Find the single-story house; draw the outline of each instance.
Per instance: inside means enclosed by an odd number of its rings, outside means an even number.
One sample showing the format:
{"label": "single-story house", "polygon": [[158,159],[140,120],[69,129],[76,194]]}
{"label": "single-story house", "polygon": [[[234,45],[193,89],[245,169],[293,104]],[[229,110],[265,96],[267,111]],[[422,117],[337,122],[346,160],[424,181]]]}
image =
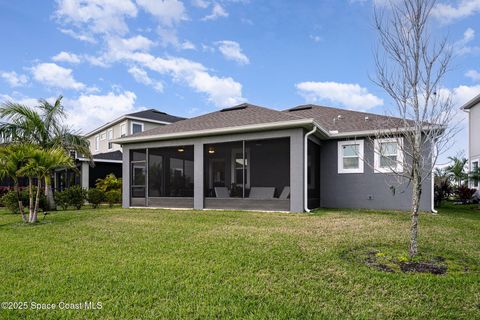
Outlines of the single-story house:
{"label": "single-story house", "polygon": [[[392,187],[388,164],[395,160],[402,164],[404,156],[397,144],[402,143],[402,139],[375,139],[375,133],[383,126],[403,120],[397,118],[314,105],[304,105],[282,111],[246,104],[228,108],[114,140],[123,148],[123,207],[150,207],[173,208],[258,210],[301,212],[320,207],[343,208],[392,209],[408,210],[411,205],[411,189],[407,181],[396,187]],[[432,182],[428,178],[423,184],[421,210],[431,210],[433,201]],[[375,152],[379,146],[389,154]]]}

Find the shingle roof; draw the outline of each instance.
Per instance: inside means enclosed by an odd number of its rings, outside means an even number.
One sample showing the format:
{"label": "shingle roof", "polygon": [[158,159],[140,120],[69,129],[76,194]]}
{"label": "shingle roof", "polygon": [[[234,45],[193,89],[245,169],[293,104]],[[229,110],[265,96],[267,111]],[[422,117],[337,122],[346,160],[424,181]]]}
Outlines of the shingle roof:
{"label": "shingle roof", "polygon": [[305,118],[312,118],[323,128],[329,131],[337,131],[340,133],[348,132],[365,131],[384,129],[391,129],[405,127],[404,119],[386,116],[370,113],[354,111],[343,109],[322,106],[309,104],[310,105],[303,105],[283,111],[285,112]]}
{"label": "shingle roof", "polygon": [[215,129],[249,125],[277,122],[296,120],[301,119],[298,116],[284,112],[266,108],[249,104],[242,104],[237,106],[210,113],[196,117],[179,121],[175,123],[160,127],[154,128],[128,137],[157,135],[203,130]]}
{"label": "shingle roof", "polygon": [[147,109],[149,110],[144,110],[137,112],[124,115],[127,117],[131,116],[132,117],[137,117],[151,120],[172,123],[186,119],[184,118],[171,115],[164,112],[159,111],[155,109]]}
{"label": "shingle roof", "polygon": [[122,160],[122,152],[120,151],[111,151],[113,152],[102,153],[93,155],[93,160]]}
{"label": "shingle roof", "polygon": [[275,110],[250,104],[245,103],[231,108],[224,109],[196,117],[179,121],[168,125],[159,127],[129,136],[129,138],[154,136],[199,131],[239,127],[243,126],[268,124],[312,119],[326,131],[334,131],[338,133],[368,131],[382,129],[392,129],[404,127],[404,121],[399,118],[384,116],[376,114],[361,112],[315,105],[303,105],[290,109],[282,111]]}

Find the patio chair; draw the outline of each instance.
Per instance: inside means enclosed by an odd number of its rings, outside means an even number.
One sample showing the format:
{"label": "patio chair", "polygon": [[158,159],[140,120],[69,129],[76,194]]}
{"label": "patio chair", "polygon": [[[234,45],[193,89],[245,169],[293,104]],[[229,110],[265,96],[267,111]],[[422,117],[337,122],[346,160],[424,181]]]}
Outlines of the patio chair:
{"label": "patio chair", "polygon": [[273,187],[253,187],[250,189],[250,193],[249,198],[256,199],[274,199],[275,188]]}
{"label": "patio chair", "polygon": [[279,197],[280,200],[287,200],[289,198],[290,194],[290,186],[285,186],[282,191],[282,192]]}
{"label": "patio chair", "polygon": [[217,198],[230,198],[230,194],[227,188],[225,187],[215,187],[214,190],[215,190],[215,194]]}

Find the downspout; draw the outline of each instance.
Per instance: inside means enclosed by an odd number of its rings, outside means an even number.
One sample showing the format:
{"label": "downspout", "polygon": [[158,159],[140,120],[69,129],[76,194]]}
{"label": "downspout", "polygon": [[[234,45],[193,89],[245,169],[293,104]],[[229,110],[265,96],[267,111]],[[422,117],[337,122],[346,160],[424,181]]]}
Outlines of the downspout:
{"label": "downspout", "polygon": [[[432,157],[432,163],[431,182],[431,211],[433,214],[437,214],[439,212],[434,208],[435,204],[434,200],[435,194],[435,188],[434,184],[435,182],[434,177],[435,179],[434,170],[434,166],[433,168],[434,161]],[[433,144],[434,152],[431,154],[435,154],[436,150],[436,146],[434,145]]]}
{"label": "downspout", "polygon": [[311,211],[308,207],[308,140],[309,136],[316,132],[317,128],[314,124],[313,129],[305,135],[304,140],[304,208],[305,212],[309,213]]}

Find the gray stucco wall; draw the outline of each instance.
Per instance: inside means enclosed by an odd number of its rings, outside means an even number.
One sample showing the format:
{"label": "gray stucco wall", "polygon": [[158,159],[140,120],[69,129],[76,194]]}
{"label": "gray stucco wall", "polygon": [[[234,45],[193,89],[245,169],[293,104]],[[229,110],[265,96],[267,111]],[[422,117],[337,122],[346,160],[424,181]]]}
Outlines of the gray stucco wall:
{"label": "gray stucco wall", "polygon": [[[320,157],[320,176],[321,178],[320,199],[322,207],[339,208],[395,209],[404,210],[409,210],[411,206],[411,188],[406,182],[402,185],[398,185],[397,181],[391,174],[379,173],[374,173],[373,165],[374,159],[373,141],[368,138],[364,138],[364,155],[366,162],[364,166],[364,173],[338,173],[338,140],[323,141],[321,146]],[[431,207],[431,179],[426,179],[422,187],[421,205],[420,207],[422,211],[430,211]],[[391,185],[395,186],[395,195],[390,188]]]}

